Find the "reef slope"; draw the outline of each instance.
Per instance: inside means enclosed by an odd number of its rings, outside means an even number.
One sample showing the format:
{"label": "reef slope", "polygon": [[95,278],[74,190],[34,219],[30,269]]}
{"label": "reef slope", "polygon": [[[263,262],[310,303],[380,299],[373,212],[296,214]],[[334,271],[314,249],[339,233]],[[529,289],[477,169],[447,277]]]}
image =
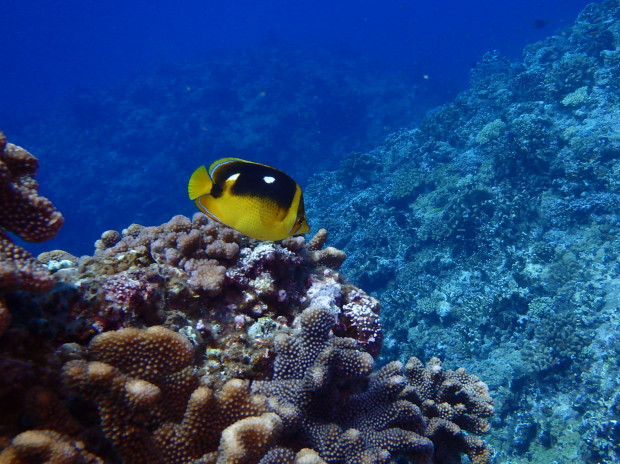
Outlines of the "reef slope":
{"label": "reef slope", "polygon": [[495,394],[497,409],[492,441],[498,452],[498,462],[617,462],[620,443],[618,381],[620,317],[618,313],[620,258],[620,181],[620,11],[616,0],[586,7],[572,28],[526,48],[522,62],[511,62],[494,53],[487,54],[471,72],[471,88],[427,116],[418,129],[398,131],[372,152],[351,155],[336,172],[315,176],[307,190],[309,217],[333,232],[332,243],[349,255],[343,270],[352,280],[382,301],[386,337],[383,354],[388,358],[413,355],[427,358],[431,353],[484,374]]}

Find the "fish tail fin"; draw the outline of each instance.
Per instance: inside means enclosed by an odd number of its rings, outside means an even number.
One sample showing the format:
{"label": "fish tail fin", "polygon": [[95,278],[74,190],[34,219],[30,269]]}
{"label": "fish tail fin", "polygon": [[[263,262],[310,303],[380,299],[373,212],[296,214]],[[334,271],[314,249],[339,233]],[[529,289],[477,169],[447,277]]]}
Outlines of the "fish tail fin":
{"label": "fish tail fin", "polygon": [[188,185],[188,190],[189,198],[193,200],[199,197],[210,193],[213,184],[211,179],[209,176],[205,166],[203,165],[196,169],[191,176]]}

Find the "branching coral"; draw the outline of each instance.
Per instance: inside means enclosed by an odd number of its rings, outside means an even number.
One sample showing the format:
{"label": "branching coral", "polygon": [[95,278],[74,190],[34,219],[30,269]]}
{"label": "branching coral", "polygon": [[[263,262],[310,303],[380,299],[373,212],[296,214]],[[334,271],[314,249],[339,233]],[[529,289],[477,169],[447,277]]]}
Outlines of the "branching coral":
{"label": "branching coral", "polygon": [[[333,336],[334,316],[327,308],[309,307],[299,316],[294,334],[278,336],[273,379],[264,381],[230,380],[215,390],[202,385],[192,344],[180,334],[158,326],[147,329],[124,329],[98,335],[89,344],[87,352],[75,353],[80,359],[68,361],[63,369],[67,387],[98,409],[99,429],[113,449],[97,447],[92,434],[71,415],[60,399],[44,389],[32,390],[30,419],[38,430],[17,435],[0,455],[0,462],[22,464],[38,458],[42,462],[93,463],[106,462],[110,453],[117,453],[126,464],[229,464],[259,462],[263,464],[342,463],[392,463],[399,456],[413,463],[460,463],[460,453],[467,452],[474,463],[488,463],[491,450],[478,439],[454,432],[460,426],[475,433],[483,433],[489,425],[482,419],[493,412],[485,384],[461,370],[443,372],[434,359],[426,370],[413,358],[404,370],[401,362],[392,362],[373,374],[373,358],[352,339]],[[431,398],[435,399],[444,415],[436,414]]]}
{"label": "branching coral", "polygon": [[[384,368],[369,379],[373,364],[372,358],[358,349],[352,339],[330,337],[330,329],[333,325],[333,317],[324,309],[315,307],[305,310],[301,317],[299,332],[293,336],[279,338],[276,347],[277,354],[272,381],[254,383],[253,389],[269,397],[270,405],[283,419],[288,440],[313,448],[329,463],[387,462],[391,456],[400,455],[412,458],[413,462],[428,462],[432,454],[432,443],[421,435],[424,429],[424,420],[418,407],[396,400],[398,391],[404,387],[403,379],[393,365]],[[367,391],[360,391],[368,381]]]}
{"label": "branching coral", "polygon": [[[63,218],[48,199],[38,194],[38,185],[34,178],[38,165],[37,158],[22,148],[6,142],[4,134],[0,130],[0,291],[26,290],[38,292],[50,290],[54,283],[48,271],[27,251],[13,243],[5,231],[13,233],[26,241],[41,242],[54,237],[64,222]],[[9,313],[4,299],[0,294],[0,337],[10,322]]]}
{"label": "branching coral", "polygon": [[0,455],[3,464],[29,464],[33,463],[46,464],[103,464],[103,460],[84,449],[84,442],[74,441],[63,435],[53,431],[43,430],[33,430],[22,433],[13,439],[11,443]]}
{"label": "branching coral", "polygon": [[230,380],[217,392],[200,385],[192,366],[194,350],[191,344],[185,337],[162,327],[153,327],[146,330],[130,329],[104,333],[94,338],[89,347],[89,355],[94,361],[71,361],[65,367],[66,382],[98,407],[103,432],[126,463],[189,463],[200,459],[204,462],[248,462],[262,455],[281,431],[281,421],[272,413],[268,412],[263,398],[250,394],[247,381]]}
{"label": "branching coral", "polygon": [[460,453],[466,453],[474,464],[488,463],[492,456],[491,448],[474,435],[487,432],[489,425],[485,419],[494,412],[487,385],[463,370],[443,371],[437,358],[432,359],[426,369],[416,358],[411,358],[404,369],[400,362],[392,362],[370,376],[373,360],[349,339],[329,336],[334,320],[327,310],[312,306],[301,314],[299,332],[291,336],[281,336],[277,341],[274,380],[254,383],[253,390],[267,395],[271,408],[284,419],[287,441],[314,448],[329,463],[388,462],[398,456],[405,457],[411,462],[460,463]]}
{"label": "branching coral", "polygon": [[420,407],[428,421],[424,435],[432,440],[436,450],[433,462],[440,464],[460,463],[460,453],[466,453],[474,464],[488,463],[493,455],[492,449],[475,435],[486,433],[489,429],[489,422],[485,419],[494,413],[493,403],[486,384],[473,375],[468,374],[462,369],[444,371],[438,358],[432,358],[425,368],[418,358],[411,357],[404,368],[407,379],[407,387],[401,395]]}
{"label": "branching coral", "polygon": [[323,266],[335,269],[339,269],[342,264],[346,259],[346,255],[343,251],[333,247],[329,247],[323,248],[327,238],[327,233],[326,229],[320,229],[314,237],[308,242],[307,247],[308,252],[305,257],[305,259],[310,265],[319,266]]}

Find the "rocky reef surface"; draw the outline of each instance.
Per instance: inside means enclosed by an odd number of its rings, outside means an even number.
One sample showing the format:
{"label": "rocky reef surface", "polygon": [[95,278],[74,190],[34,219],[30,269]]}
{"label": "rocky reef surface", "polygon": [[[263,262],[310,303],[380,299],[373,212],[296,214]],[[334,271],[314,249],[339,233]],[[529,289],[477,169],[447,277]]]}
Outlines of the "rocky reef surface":
{"label": "rocky reef surface", "polygon": [[620,298],[620,10],[617,0],[586,7],[572,28],[526,48],[521,62],[510,62],[491,52],[471,72],[471,88],[427,116],[418,129],[396,132],[374,151],[353,154],[334,172],[315,176],[307,190],[309,217],[333,232],[331,242],[348,254],[343,273],[382,301],[385,335],[383,357],[440,355],[446,362],[462,365],[483,375],[493,392],[497,407],[491,440],[498,454],[497,462],[527,463],[616,462],[620,459]]}
{"label": "rocky reef surface", "polygon": [[435,356],[425,365],[414,356],[405,364],[395,361],[374,369],[383,339],[379,301],[344,280],[338,270],[347,256],[336,248],[324,246],[328,234],[322,228],[307,242],[300,235],[277,243],[252,240],[197,213],[191,218],[177,215],[163,225],[146,227],[134,223],[122,231],[104,231],[92,256],[77,257],[60,250],[43,253],[36,259],[14,243],[4,229],[24,239],[43,240],[54,236],[63,220],[49,200],[37,195],[36,157],[3,139],[0,154],[0,193],[2,200],[0,255],[0,458],[1,464],[167,464],[250,463],[271,464],[460,463],[463,455],[476,464],[490,463],[494,450],[479,437],[489,431],[494,405],[486,384],[464,369],[446,370]]}

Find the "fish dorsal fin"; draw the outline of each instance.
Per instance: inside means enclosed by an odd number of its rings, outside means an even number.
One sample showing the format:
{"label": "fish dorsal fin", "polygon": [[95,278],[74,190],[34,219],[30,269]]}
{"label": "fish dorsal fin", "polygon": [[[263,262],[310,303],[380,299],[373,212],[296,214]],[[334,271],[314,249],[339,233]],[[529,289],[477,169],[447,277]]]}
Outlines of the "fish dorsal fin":
{"label": "fish dorsal fin", "polygon": [[216,161],[211,164],[209,168],[208,173],[211,178],[213,178],[215,172],[220,166],[234,162],[249,163],[256,164],[239,158],[229,157],[231,158],[223,158]]}
{"label": "fish dorsal fin", "polygon": [[189,198],[193,200],[199,197],[210,193],[212,186],[212,181],[204,165],[196,169],[190,178],[188,185],[188,190]]}

